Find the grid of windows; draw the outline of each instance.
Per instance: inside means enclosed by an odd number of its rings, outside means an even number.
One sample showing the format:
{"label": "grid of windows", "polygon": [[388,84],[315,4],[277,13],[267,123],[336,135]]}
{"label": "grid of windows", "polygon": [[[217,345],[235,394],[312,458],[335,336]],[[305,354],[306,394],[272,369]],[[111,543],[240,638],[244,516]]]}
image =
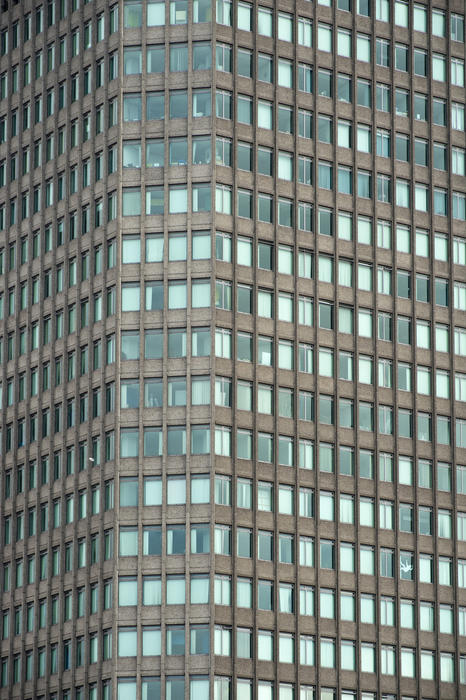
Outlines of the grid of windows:
{"label": "grid of windows", "polygon": [[0,21],[0,431],[1,461],[0,537],[2,541],[0,697],[53,699],[198,700],[336,700],[388,698],[412,698],[415,677],[423,696],[459,697],[466,682],[466,235],[464,84],[464,17],[457,4],[347,0],[284,3],[235,0],[50,0],[8,4]]}

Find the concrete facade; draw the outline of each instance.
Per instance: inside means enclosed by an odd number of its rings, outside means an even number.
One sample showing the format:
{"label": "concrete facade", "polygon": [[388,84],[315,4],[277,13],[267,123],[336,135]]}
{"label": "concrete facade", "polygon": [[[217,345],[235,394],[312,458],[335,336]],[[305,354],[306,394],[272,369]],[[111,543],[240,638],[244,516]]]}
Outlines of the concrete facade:
{"label": "concrete facade", "polygon": [[450,700],[466,696],[466,238],[464,1],[411,2],[380,0],[262,0],[7,1],[0,11],[0,489],[1,585],[0,698],[35,700]]}

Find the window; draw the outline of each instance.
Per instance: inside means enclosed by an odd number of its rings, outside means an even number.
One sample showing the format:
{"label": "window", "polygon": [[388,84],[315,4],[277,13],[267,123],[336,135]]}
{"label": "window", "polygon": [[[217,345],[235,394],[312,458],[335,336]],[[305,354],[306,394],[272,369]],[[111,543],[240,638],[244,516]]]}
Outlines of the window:
{"label": "window", "polygon": [[257,13],[257,29],[258,33],[266,36],[273,37],[273,20],[272,11],[268,9],[263,7],[259,7]]}
{"label": "window", "polygon": [[285,13],[281,12],[278,16],[278,21],[277,34],[279,40],[284,41],[291,42],[293,39],[293,19],[292,15]]}
{"label": "window", "polygon": [[317,30],[317,37],[318,41],[317,43],[319,50],[332,53],[332,28],[330,25],[319,23]]}
{"label": "window", "polygon": [[230,45],[217,42],[216,49],[216,69],[223,72],[231,72],[232,68],[232,48]]}
{"label": "window", "polygon": [[299,17],[298,20],[298,44],[308,47],[312,47],[312,20],[307,18]]}
{"label": "window", "polygon": [[390,42],[384,39],[376,38],[376,65],[386,67],[390,67]]}
{"label": "window", "polygon": [[257,79],[263,82],[272,83],[274,78],[273,75],[273,57],[268,54],[259,53],[257,60]]}
{"label": "window", "polygon": [[238,48],[237,53],[237,71],[239,75],[250,78],[252,75],[252,51],[248,49]]}
{"label": "window", "polygon": [[420,76],[427,77],[427,64],[428,66],[427,52],[421,49],[415,48],[413,54],[413,64],[414,74]]}
{"label": "window", "polygon": [[357,92],[357,103],[358,105],[370,108],[372,105],[372,97],[371,86],[370,82],[362,79],[358,79],[356,84]]}
{"label": "window", "polygon": [[[237,118],[238,122],[246,124],[252,124],[252,98],[246,95],[239,94],[237,97]],[[259,107],[258,105],[258,126],[262,126],[265,122],[266,126],[263,128],[272,128],[267,124],[271,123],[271,105],[263,101]],[[262,109],[259,109],[261,105]]]}
{"label": "window", "polygon": [[356,41],[356,50],[357,60],[363,62],[370,62],[371,58],[371,38],[367,35],[362,34],[358,34]]}
{"label": "window", "polygon": [[[453,192],[452,195],[452,214],[454,219],[462,220],[462,221],[466,220],[466,197],[463,193]],[[447,215],[447,207],[446,194],[445,190],[434,189],[434,208],[435,206],[437,193],[441,198],[440,207],[435,208],[435,213],[445,216]]]}
{"label": "window", "polygon": [[313,89],[313,75],[312,66],[304,63],[298,63],[298,89],[303,92],[312,93]]}
{"label": "window", "polygon": [[357,13],[361,15],[369,17],[371,13],[370,8],[370,4],[368,0],[357,0]]}
{"label": "window", "polygon": [[352,126],[351,122],[346,121],[339,119],[338,122],[337,132],[337,136],[338,146],[346,148],[351,148],[352,144]]}
{"label": "window", "polygon": [[[452,14],[450,16],[450,32],[452,41],[456,41],[464,43],[464,18],[462,15]],[[443,15],[443,34],[440,35],[445,37],[445,19]]]}
{"label": "window", "polygon": [[451,85],[457,86],[464,87],[464,60],[457,58],[451,58]]}
{"label": "window", "polygon": [[[333,168],[332,164],[327,162],[319,161],[318,166],[318,184],[320,188],[329,190],[333,189]],[[299,227],[305,230],[311,230],[311,228],[306,228],[306,222],[301,223],[300,221]],[[311,206],[313,205],[302,205],[303,213],[305,209],[309,209],[309,211],[312,211]]]}
{"label": "window", "polygon": [[[247,171],[252,171],[252,160],[253,154],[252,145],[248,143],[242,142],[237,142],[237,165],[239,169]],[[224,139],[217,139],[217,163],[226,165],[224,157],[221,163],[219,160],[219,145],[226,140]],[[228,164],[231,165],[231,158]],[[224,146],[222,150],[224,153]]]}
{"label": "window", "polygon": [[231,234],[226,233],[217,231],[215,238],[215,249],[216,259],[222,261],[227,262],[231,262]]}
{"label": "window", "polygon": [[452,147],[452,170],[453,174],[465,175],[465,150],[457,147]]}
{"label": "window", "polygon": [[[434,98],[432,105],[432,121],[436,124],[442,126],[446,126],[446,101],[442,99],[438,98]],[[453,104],[452,107],[452,122],[454,121],[453,112]]]}

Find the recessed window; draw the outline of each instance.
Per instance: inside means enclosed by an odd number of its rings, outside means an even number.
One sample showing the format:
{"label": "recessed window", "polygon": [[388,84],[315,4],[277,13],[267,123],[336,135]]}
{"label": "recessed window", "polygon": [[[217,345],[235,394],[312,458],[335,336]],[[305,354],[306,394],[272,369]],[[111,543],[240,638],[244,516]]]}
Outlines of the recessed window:
{"label": "recessed window", "polygon": [[140,74],[142,71],[142,52],[140,47],[125,47],[123,56],[124,74],[127,75]]}
{"label": "recessed window", "polygon": [[146,55],[147,61],[147,73],[163,73],[165,70],[165,46],[161,45],[159,46],[148,46]]}

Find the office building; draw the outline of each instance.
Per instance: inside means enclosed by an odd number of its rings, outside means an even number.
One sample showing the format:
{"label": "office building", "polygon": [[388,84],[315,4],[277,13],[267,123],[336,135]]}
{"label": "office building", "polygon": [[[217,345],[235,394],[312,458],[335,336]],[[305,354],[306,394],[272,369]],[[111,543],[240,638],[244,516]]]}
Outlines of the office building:
{"label": "office building", "polygon": [[0,527],[1,555],[0,700],[455,700],[466,696],[466,353],[465,2],[450,0],[3,0],[0,11]]}

